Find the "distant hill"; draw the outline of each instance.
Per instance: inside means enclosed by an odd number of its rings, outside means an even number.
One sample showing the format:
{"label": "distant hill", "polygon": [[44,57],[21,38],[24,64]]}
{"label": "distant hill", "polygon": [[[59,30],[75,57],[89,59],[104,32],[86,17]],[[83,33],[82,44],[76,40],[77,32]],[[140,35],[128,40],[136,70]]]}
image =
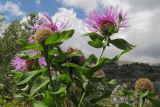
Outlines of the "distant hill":
{"label": "distant hill", "polygon": [[117,63],[111,63],[104,66],[103,69],[106,75],[106,78],[111,79],[116,79],[120,82],[119,83],[127,82],[131,82],[133,85],[135,81],[139,78],[148,78],[153,82],[155,86],[157,91],[160,92],[160,68],[159,64],[154,65],[150,64],[142,63],[130,62],[124,61],[120,61]]}

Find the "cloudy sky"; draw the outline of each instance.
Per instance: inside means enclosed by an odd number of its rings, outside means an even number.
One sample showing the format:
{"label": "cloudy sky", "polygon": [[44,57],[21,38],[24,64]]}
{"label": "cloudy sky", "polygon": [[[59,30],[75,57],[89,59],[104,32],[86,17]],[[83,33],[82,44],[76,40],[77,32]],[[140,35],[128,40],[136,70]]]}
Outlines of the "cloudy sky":
{"label": "cloudy sky", "polygon": [[[115,38],[119,37],[125,39],[136,46],[137,47],[121,58],[121,60],[125,60],[142,62],[153,63],[160,63],[160,21],[159,23],[160,15],[160,0],[122,0],[108,0],[9,0],[0,0],[0,13],[3,13],[5,15],[7,23],[8,23],[13,20],[18,19],[25,19],[25,15],[26,16],[31,12],[40,13],[38,12],[43,12],[47,13],[53,17],[53,19],[62,20],[67,19],[72,26],[76,31],[73,38],[65,43],[62,47],[66,48],[69,46],[76,47],[74,48],[79,48],[84,52],[86,56],[92,53],[99,55],[99,54],[101,50],[97,49],[94,49],[87,45],[86,41],[90,39],[87,38],[82,36],[82,34],[88,32],[88,31],[85,25],[84,20],[87,14],[90,10],[96,9],[100,9],[111,5],[113,6],[117,6],[127,12],[128,18],[128,27],[114,36]],[[111,47],[106,50],[104,56],[111,57],[121,52],[117,49],[111,46]]]}

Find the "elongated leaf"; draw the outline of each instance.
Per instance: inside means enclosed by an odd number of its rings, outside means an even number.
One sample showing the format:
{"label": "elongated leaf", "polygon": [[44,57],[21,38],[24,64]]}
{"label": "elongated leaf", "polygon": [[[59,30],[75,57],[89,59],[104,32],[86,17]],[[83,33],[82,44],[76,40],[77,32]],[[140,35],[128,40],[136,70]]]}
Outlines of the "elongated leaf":
{"label": "elongated leaf", "polygon": [[51,92],[51,94],[56,95],[57,94],[64,93],[66,89],[66,87],[65,86],[61,86],[59,90],[56,92]]}
{"label": "elongated leaf", "polygon": [[92,63],[96,63],[97,59],[97,57],[93,54],[89,55],[89,56],[84,65],[84,67],[90,65]]}
{"label": "elongated leaf", "polygon": [[32,59],[36,59],[42,57],[42,55],[41,54],[33,55],[28,55],[24,53],[20,53],[22,54],[17,54],[17,56],[23,59],[31,60]]}
{"label": "elongated leaf", "polygon": [[91,41],[89,41],[88,44],[93,47],[96,48],[102,48],[103,46],[103,44],[101,40],[95,39],[97,40]]}
{"label": "elongated leaf", "polygon": [[132,49],[127,49],[129,50],[125,50],[120,53],[120,54],[115,56],[112,60],[113,61],[118,61],[120,57],[130,51]]}
{"label": "elongated leaf", "polygon": [[118,39],[111,40],[111,43],[116,47],[122,50],[129,50],[135,47],[135,46],[132,45],[123,39],[120,38]]}
{"label": "elongated leaf", "polygon": [[47,106],[48,104],[48,107],[53,107],[54,103],[54,100],[52,96],[49,92],[50,91],[46,91],[43,95],[44,97],[44,101]]}
{"label": "elongated leaf", "polygon": [[101,68],[105,65],[107,60],[109,59],[106,58],[100,58],[98,62],[95,66],[92,67],[92,73],[93,73]]}
{"label": "elongated leaf", "polygon": [[115,79],[113,79],[108,82],[108,83],[112,85],[114,85],[118,83],[119,82]]}
{"label": "elongated leaf", "polygon": [[104,38],[100,35],[94,32],[89,33],[85,34],[85,36],[89,36],[91,39],[91,40],[95,41],[94,40],[98,39],[102,41],[103,41]]}
{"label": "elongated leaf", "polygon": [[33,103],[34,107],[48,107],[44,102],[36,101],[35,103],[34,101],[34,105]]}
{"label": "elongated leaf", "polygon": [[94,103],[106,98],[110,97],[110,96],[112,92],[108,90],[108,91],[105,92],[102,96],[94,98],[89,101],[92,103]]}
{"label": "elongated leaf", "polygon": [[21,83],[20,81],[17,85],[21,85],[27,83],[29,81],[35,76],[40,73],[47,71],[47,68],[42,68],[42,69],[28,72],[24,73],[21,79]]}
{"label": "elongated leaf", "polygon": [[41,77],[37,79],[32,86],[30,93],[31,96],[35,94],[37,91],[46,86],[49,82],[49,78],[47,77]]}
{"label": "elongated leaf", "polygon": [[58,79],[65,83],[67,83],[67,84],[71,83],[71,77],[70,79],[69,75],[65,74],[59,74],[58,77]]}
{"label": "elongated leaf", "polygon": [[41,44],[36,43],[34,44],[29,44],[24,47],[24,50],[30,50],[30,49],[39,51],[43,51],[43,46],[42,48]]}
{"label": "elongated leaf", "polygon": [[56,58],[56,62],[61,62],[65,61],[68,57],[78,56],[82,56],[84,55],[80,52],[75,52],[71,53],[63,53],[57,56]]}
{"label": "elongated leaf", "polygon": [[73,36],[74,30],[67,30],[69,31],[57,32],[54,33],[46,39],[45,44],[47,45],[52,44],[61,43]]}
{"label": "elongated leaf", "polygon": [[87,75],[90,73],[91,69],[89,68],[82,67],[76,64],[72,63],[65,63],[61,66],[67,67],[71,67],[75,68],[83,73]]}

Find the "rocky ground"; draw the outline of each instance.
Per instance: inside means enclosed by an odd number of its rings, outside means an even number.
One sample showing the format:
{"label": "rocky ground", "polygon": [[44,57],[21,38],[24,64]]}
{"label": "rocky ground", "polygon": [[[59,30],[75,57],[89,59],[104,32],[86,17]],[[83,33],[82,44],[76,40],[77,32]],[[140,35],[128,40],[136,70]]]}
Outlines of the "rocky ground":
{"label": "rocky ground", "polygon": [[[160,93],[160,66],[156,65],[151,65],[147,64],[139,63],[126,64],[120,65],[117,63],[110,63],[112,64],[108,64],[103,67],[103,69],[106,75],[106,78],[111,79],[116,79],[120,82],[118,83],[123,83],[132,82],[130,83],[134,84],[135,81],[139,78],[148,78],[153,82],[158,93]],[[131,85],[133,86],[135,85]]]}

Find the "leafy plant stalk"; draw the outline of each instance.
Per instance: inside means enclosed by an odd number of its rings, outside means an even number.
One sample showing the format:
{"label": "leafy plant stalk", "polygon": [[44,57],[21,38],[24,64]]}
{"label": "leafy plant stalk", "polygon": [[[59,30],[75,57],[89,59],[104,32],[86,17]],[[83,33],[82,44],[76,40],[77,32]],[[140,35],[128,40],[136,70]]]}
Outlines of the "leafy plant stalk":
{"label": "leafy plant stalk", "polygon": [[52,89],[53,93],[54,92],[54,88],[53,84],[52,77],[50,69],[50,64],[48,54],[48,46],[45,45],[45,43],[42,43],[44,50],[44,55],[47,65],[48,73],[48,77],[49,77]]}
{"label": "leafy plant stalk", "polygon": [[140,102],[139,107],[143,107],[144,106],[145,98],[143,96],[141,99],[140,97]]}
{"label": "leafy plant stalk", "polygon": [[[81,107],[82,102],[85,97],[86,93],[88,89],[88,86],[90,82],[90,79],[87,84],[86,88],[83,93],[81,97],[79,102],[78,107]],[[104,53],[104,52],[106,48],[106,46],[104,46],[99,58],[97,61],[97,63],[98,63],[100,59]]]}

